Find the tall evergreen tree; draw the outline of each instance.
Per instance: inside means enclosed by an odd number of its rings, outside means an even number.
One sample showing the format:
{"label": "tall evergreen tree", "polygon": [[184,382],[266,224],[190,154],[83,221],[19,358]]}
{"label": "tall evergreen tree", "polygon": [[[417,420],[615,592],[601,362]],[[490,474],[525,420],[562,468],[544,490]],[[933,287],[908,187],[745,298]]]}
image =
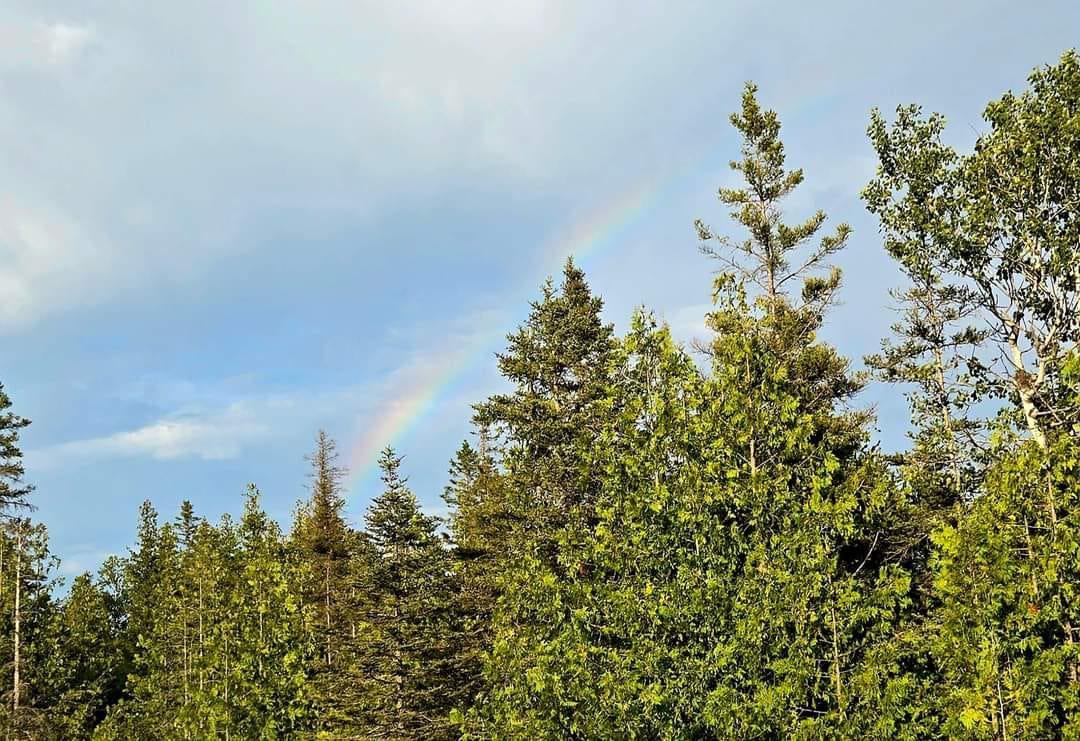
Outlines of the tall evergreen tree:
{"label": "tall evergreen tree", "polygon": [[418,738],[433,739],[454,737],[449,714],[462,700],[454,671],[456,664],[453,624],[455,591],[449,552],[437,531],[438,521],[420,511],[419,504],[400,473],[401,459],[388,447],[380,457],[384,490],[370,505],[365,520],[365,535],[371,546],[371,559],[364,583],[358,635],[358,684],[363,693],[365,709],[360,736],[371,738],[404,739]]}
{"label": "tall evergreen tree", "polygon": [[[469,706],[483,704],[485,697],[483,666],[493,640],[493,613],[502,590],[503,578],[510,564],[510,536],[514,522],[508,508],[508,482],[493,456],[486,430],[480,429],[478,449],[463,442],[450,466],[450,481],[444,492],[444,500],[450,509],[450,529],[458,594],[456,599],[459,685],[465,704],[459,709],[464,722]],[[474,713],[468,715],[466,727],[480,720]]]}
{"label": "tall evergreen tree", "polygon": [[508,446],[504,455],[516,497],[511,506],[519,517],[528,511],[528,529],[557,531],[573,508],[588,503],[595,492],[595,482],[580,466],[577,457],[578,442],[595,434],[598,426],[598,404],[605,392],[613,343],[613,328],[601,319],[602,299],[593,295],[581,270],[568,258],[558,291],[550,280],[543,287],[541,300],[533,303],[529,317],[517,331],[509,335],[507,350],[497,356],[500,371],[515,387],[511,393],[496,395],[476,407],[475,419],[480,426],[503,435]]}
{"label": "tall evergreen tree", "polygon": [[119,627],[111,594],[87,572],[75,578],[66,597],[54,614],[51,627],[47,670],[51,692],[47,738],[87,739],[104,718],[108,708],[120,698],[125,678],[120,672]]}
{"label": "tall evergreen tree", "polygon": [[304,660],[307,656],[301,603],[291,592],[293,564],[278,526],[260,508],[258,489],[250,484],[238,530],[239,548],[236,567],[239,579],[230,601],[230,611],[234,621],[236,651],[229,668],[233,678],[236,713],[236,735],[241,738],[283,738],[293,736],[308,724],[308,707]]}
{"label": "tall evergreen tree", "polygon": [[297,576],[307,622],[312,637],[315,656],[309,667],[311,685],[319,724],[324,730],[331,731],[341,722],[336,709],[342,691],[341,682],[350,660],[345,645],[356,630],[351,617],[351,593],[349,585],[350,559],[355,549],[355,536],[343,517],[344,501],[340,485],[347,471],[337,465],[336,442],[321,430],[317,433],[315,451],[307,458],[310,463],[311,496],[299,509],[291,536],[293,546],[298,553],[300,568]]}
{"label": "tall evergreen tree", "polygon": [[7,737],[15,739],[42,737],[49,727],[48,711],[52,698],[48,661],[51,646],[50,633],[55,607],[51,594],[57,561],[50,553],[46,528],[23,517],[16,517],[7,522],[0,536],[0,604],[5,612],[0,618],[0,634],[6,639],[0,649],[5,675],[2,696],[4,701],[0,709],[0,721]]}
{"label": "tall evergreen tree", "polygon": [[841,223],[833,234],[823,236],[814,244],[826,220],[826,214],[820,210],[803,222],[793,225],[784,223],[781,204],[804,180],[803,169],[785,170],[785,152],[780,136],[780,122],[776,112],[762,109],[757,99],[757,86],[748,82],[744,87],[741,110],[731,115],[730,121],[742,136],[742,159],[730,163],[730,168],[742,174],[745,186],[738,188],[721,188],[718,192],[719,201],[732,208],[731,218],[747,230],[746,238],[737,241],[715,232],[699,219],[695,224],[704,252],[719,261],[740,283],[753,285],[760,291],[762,304],[771,315],[790,302],[788,294],[791,283],[802,281],[803,300],[809,306],[825,304],[839,285],[840,273],[835,269],[829,270],[827,279],[806,280],[809,274],[826,267],[827,258],[842,249],[851,233],[847,223]]}
{"label": "tall evergreen tree", "polygon": [[22,453],[19,447],[19,432],[28,426],[31,421],[10,411],[11,401],[0,383],[0,508],[7,509],[26,506],[26,499],[33,490],[32,486],[24,482],[25,470],[22,461]]}
{"label": "tall evergreen tree", "polygon": [[573,579],[560,555],[565,535],[577,519],[590,520],[599,482],[596,473],[583,464],[582,450],[600,429],[614,348],[613,329],[601,319],[602,300],[591,292],[580,269],[568,259],[558,291],[549,279],[524,324],[508,337],[508,349],[497,357],[500,371],[515,386],[510,393],[496,395],[476,407],[475,422],[499,435],[505,472],[506,518],[511,523],[505,572],[498,577],[501,594],[493,614],[493,643],[486,674],[492,706],[475,714],[498,728],[507,719],[498,717],[513,712],[509,699],[495,696],[534,668],[563,616],[558,591]]}

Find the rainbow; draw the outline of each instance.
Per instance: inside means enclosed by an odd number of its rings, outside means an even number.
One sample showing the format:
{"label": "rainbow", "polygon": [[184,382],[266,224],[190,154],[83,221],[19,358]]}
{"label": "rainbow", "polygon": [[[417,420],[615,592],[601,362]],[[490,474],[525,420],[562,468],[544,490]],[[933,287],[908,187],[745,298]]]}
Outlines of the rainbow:
{"label": "rainbow", "polygon": [[[395,445],[405,438],[434,410],[470,369],[480,362],[490,359],[494,348],[510,329],[496,324],[488,331],[477,333],[466,342],[437,352],[426,358],[423,366],[408,371],[391,396],[384,401],[355,444],[350,446],[347,458],[349,474],[347,490],[373,478],[379,453],[388,445]],[[581,263],[618,243],[620,237],[654,204],[661,189],[655,180],[650,179],[620,193],[563,230],[541,250],[541,266],[545,276],[559,271],[567,258],[572,256]]]}
{"label": "rainbow", "polygon": [[[510,328],[494,323],[489,332],[482,332],[471,340],[434,353],[421,368],[410,373],[382,405],[355,444],[348,449],[349,489],[374,474],[379,453],[387,445],[396,446],[430,414],[472,367],[483,361],[488,361]],[[537,270],[529,275],[529,282],[506,300],[520,301],[522,296],[532,295],[540,281],[535,280],[537,273],[546,276],[558,273],[567,257],[573,256],[583,267],[596,255],[617,245],[630,227],[659,203],[663,195],[671,191],[693,163],[701,161],[700,152],[695,159],[691,153],[682,162],[670,162],[650,177],[616,194],[558,232],[540,251],[540,263]],[[821,92],[806,87],[784,103],[783,109],[794,122],[825,102]]]}

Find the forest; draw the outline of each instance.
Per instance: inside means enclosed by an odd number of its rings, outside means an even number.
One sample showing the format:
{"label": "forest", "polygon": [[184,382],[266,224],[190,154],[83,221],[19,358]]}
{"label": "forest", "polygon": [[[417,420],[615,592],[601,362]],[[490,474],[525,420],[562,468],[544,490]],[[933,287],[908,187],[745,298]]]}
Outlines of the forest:
{"label": "forest", "polygon": [[[748,82],[729,120],[743,141],[731,164],[740,184],[717,192],[727,223],[695,221],[704,270],[716,270],[707,339],[684,347],[644,308],[620,337],[602,316],[603,304],[572,259],[546,284],[495,360],[508,389],[474,404],[473,434],[448,465],[445,519],[424,513],[393,448],[381,454],[382,488],[359,523],[348,522],[335,440],[319,431],[310,454],[310,488],[287,529],[264,513],[256,485],[248,485],[242,512],[211,523],[186,504],[165,517],[147,500],[133,516],[137,531],[128,552],[62,585],[45,526],[33,519],[33,471],[23,465],[19,436],[30,423],[0,386],[0,680],[4,739],[727,739],[731,738],[1008,739],[1080,738],[1080,54],[1070,51],[985,107],[982,130],[958,150],[943,117],[907,104],[888,114],[872,111],[867,131],[878,168],[860,194],[904,280],[868,311],[895,311],[894,329],[871,358],[849,359],[817,337],[844,290],[834,260],[852,231],[819,211],[802,220],[786,220],[783,205],[805,176],[786,161],[779,119]],[[883,450],[860,392],[870,383],[889,384],[911,410],[906,450]]]}

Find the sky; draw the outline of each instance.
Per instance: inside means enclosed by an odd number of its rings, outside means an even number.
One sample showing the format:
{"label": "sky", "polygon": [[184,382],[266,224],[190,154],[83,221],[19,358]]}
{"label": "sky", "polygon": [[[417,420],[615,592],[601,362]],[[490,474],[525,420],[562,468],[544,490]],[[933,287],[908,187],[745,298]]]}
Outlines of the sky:
{"label": "sky", "polygon": [[[320,427],[336,439],[347,467],[347,515],[357,524],[378,488],[373,456],[389,443],[405,456],[404,469],[426,509],[440,513],[448,460],[469,432],[470,405],[501,387],[493,355],[567,256],[574,255],[605,302],[605,317],[623,330],[636,306],[651,309],[684,341],[703,336],[713,265],[699,253],[692,222],[700,217],[721,233],[737,235],[714,193],[734,180],[728,166],[740,144],[727,120],[747,79],[759,84],[761,101],[780,115],[790,165],[805,168],[806,183],[788,204],[793,220],[820,208],[855,227],[850,244],[838,260],[847,284],[824,335],[855,361],[876,349],[892,321],[887,290],[901,282],[858,195],[876,166],[865,132],[870,110],[914,102],[947,115],[951,141],[966,148],[983,129],[982,107],[1078,42],[1080,6],[1073,2],[634,2],[278,0],[274,1],[0,0],[0,376],[17,412],[34,420],[22,439],[36,510],[68,575],[92,568],[133,542],[138,503],[149,498],[167,520],[187,498],[208,518],[239,510],[247,482],[259,485],[267,511],[287,525],[296,502],[306,496],[307,454]],[[859,401],[876,408],[882,445],[901,446],[907,414],[897,390],[873,386]]]}

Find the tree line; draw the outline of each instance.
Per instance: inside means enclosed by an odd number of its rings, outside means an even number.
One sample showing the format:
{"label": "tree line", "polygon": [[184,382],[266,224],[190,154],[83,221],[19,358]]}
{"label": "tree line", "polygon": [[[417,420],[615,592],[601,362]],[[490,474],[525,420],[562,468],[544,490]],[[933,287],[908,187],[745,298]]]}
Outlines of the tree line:
{"label": "tree line", "polygon": [[[44,525],[32,522],[18,438],[26,424],[0,386],[0,663],[3,667],[0,725],[6,738],[107,739],[301,738],[346,739],[1080,738],[1080,351],[1080,55],[1070,52],[985,108],[985,129],[968,152],[946,145],[944,118],[904,105],[890,119],[873,111],[868,131],[879,168],[861,194],[905,280],[891,295],[897,322],[863,372],[817,336],[843,286],[832,260],[852,233],[819,211],[801,221],[788,221],[782,205],[805,177],[787,164],[777,113],[760,106],[756,87],[748,83],[731,121],[743,141],[733,167],[742,183],[717,193],[734,226],[696,225],[703,251],[717,263],[708,340],[686,349],[645,309],[634,314],[627,333],[617,336],[580,269],[568,260],[558,283],[549,280],[496,361],[509,389],[474,405],[474,434],[450,462],[444,520],[423,512],[392,448],[381,455],[382,487],[358,527],[348,522],[334,440],[320,431],[311,456],[311,489],[286,532],[262,510],[257,487],[249,485],[241,514],[210,523],[186,502],[173,520],[142,504],[134,546],[60,591]],[[873,379],[896,385],[912,412],[907,449],[882,451],[858,394]]]}

